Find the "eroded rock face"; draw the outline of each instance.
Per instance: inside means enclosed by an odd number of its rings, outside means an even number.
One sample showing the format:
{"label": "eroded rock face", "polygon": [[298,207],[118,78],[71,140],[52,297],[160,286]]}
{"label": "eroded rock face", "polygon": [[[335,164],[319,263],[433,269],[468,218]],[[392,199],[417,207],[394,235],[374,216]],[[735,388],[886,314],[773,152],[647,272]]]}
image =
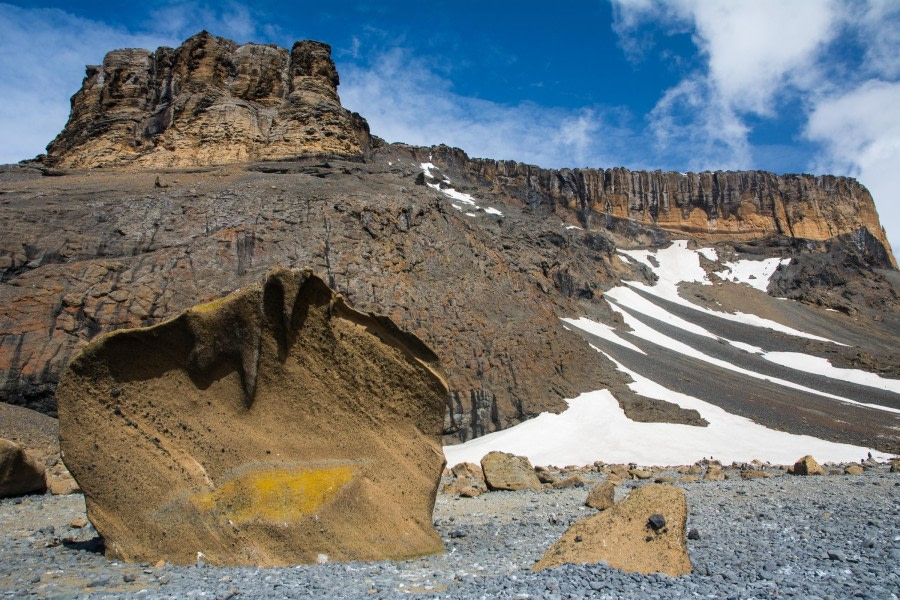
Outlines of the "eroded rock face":
{"label": "eroded rock face", "polygon": [[326,153],[358,156],[372,144],[364,119],[342,108],[337,92],[339,78],[327,44],[310,41],[297,42],[290,52],[274,45],[238,44],[203,31],[176,48],[161,47],[154,52],[138,49],[115,50],[107,54],[102,65],[88,67],[81,90],[73,96],[70,119],[64,130],[48,147],[48,164],[78,168],[136,166],[143,167],[195,166]]}
{"label": "eroded rock face", "polygon": [[592,564],[605,561],[614,568],[647,574],[657,572],[675,576],[690,573],[692,569],[686,546],[686,531],[687,503],[682,489],[666,485],[648,485],[634,490],[624,500],[604,511],[576,522],[566,532],[546,553],[534,567],[535,571],[570,564]]}
{"label": "eroded rock face", "polygon": [[704,242],[747,241],[779,236],[801,240],[824,240],[865,229],[883,247],[880,251],[896,269],[897,265],[869,191],[853,178],[791,174],[783,175],[760,171],[683,173],[655,171],[633,171],[623,168],[597,169],[547,169],[515,162],[486,159],[471,159],[460,149],[439,146],[427,150],[433,161],[452,174],[463,174],[472,180],[486,183],[541,211],[573,211],[584,228],[611,226],[603,219],[623,219],[689,235]]}
{"label": "eroded rock face", "polygon": [[444,461],[440,440],[447,387],[439,371],[436,356],[418,339],[397,329],[389,319],[352,310],[311,272],[281,269],[270,272],[262,282],[217,301],[195,307],[170,320],[150,328],[119,331],[93,342],[72,363],[59,387],[60,439],[65,461],[85,493],[88,516],[105,541],[109,557],[128,561],[190,563],[200,560],[223,565],[280,565],[321,561],[402,559],[443,550],[442,543],[432,524],[431,515]]}

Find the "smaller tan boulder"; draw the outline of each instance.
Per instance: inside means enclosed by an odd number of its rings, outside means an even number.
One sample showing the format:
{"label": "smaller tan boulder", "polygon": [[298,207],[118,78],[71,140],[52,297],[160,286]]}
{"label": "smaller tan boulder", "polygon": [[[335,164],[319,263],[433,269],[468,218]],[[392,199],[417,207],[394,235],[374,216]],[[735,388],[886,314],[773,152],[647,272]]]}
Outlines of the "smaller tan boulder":
{"label": "smaller tan boulder", "polygon": [[770,478],[774,476],[769,473],[764,471],[754,470],[741,470],[740,473],[741,478],[746,480],[749,479],[766,478]]}
{"label": "smaller tan boulder", "polygon": [[469,462],[462,462],[464,463],[459,463],[450,469],[452,475],[460,479],[467,478],[471,478],[477,480],[484,481],[484,478],[482,470],[480,466]]}
{"label": "smaller tan boulder", "polygon": [[615,485],[608,481],[606,481],[595,486],[589,493],[585,502],[585,505],[601,511],[612,507],[615,503],[614,499],[615,491]]}
{"label": "smaller tan boulder", "polygon": [[636,468],[628,469],[628,473],[633,479],[642,480],[650,479],[652,476],[652,472]]}
{"label": "smaller tan boulder", "polygon": [[795,463],[790,471],[790,474],[807,476],[808,475],[825,475],[825,471],[811,455],[806,455]]}
{"label": "smaller tan boulder", "polygon": [[687,505],[684,492],[673,486],[652,484],[634,490],[626,499],[607,510],[577,521],[566,532],[533,567],[534,571],[560,566],[564,564],[593,564],[604,561],[612,567],[631,572],[650,573],[659,572],[674,576],[690,573],[692,568],[687,551],[685,528],[687,513]]}
{"label": "smaller tan boulder", "polygon": [[26,453],[23,447],[9,440],[0,439],[0,498],[35,493],[42,493],[47,489],[44,477],[44,467]]}
{"label": "smaller tan boulder", "polygon": [[724,470],[720,467],[714,466],[711,465],[707,470],[703,478],[704,481],[720,481],[726,479]]}
{"label": "smaller tan boulder", "polygon": [[487,487],[491,490],[508,490],[513,491],[526,489],[533,490],[543,489],[541,483],[538,479],[530,462],[526,457],[516,456],[512,454],[494,451],[489,453],[482,458],[481,464]]}
{"label": "smaller tan boulder", "polygon": [[628,474],[629,469],[626,465],[618,464],[613,464],[608,467],[608,472],[616,475],[623,479],[629,476],[629,472]]}
{"label": "smaller tan boulder", "polygon": [[688,474],[681,477],[680,480],[681,483],[694,483],[699,481],[699,477],[695,475]]}
{"label": "smaller tan boulder", "polygon": [[850,475],[861,475],[864,473],[864,469],[859,465],[852,464],[848,465],[844,468],[844,473]]}
{"label": "smaller tan boulder", "polygon": [[554,482],[552,486],[556,489],[565,489],[575,487],[584,487],[588,484],[583,476],[579,474],[574,474]]}
{"label": "smaller tan boulder", "polygon": [[620,476],[613,473],[610,473],[607,477],[605,481],[611,483],[615,486],[619,485],[622,483],[622,479]]}
{"label": "smaller tan boulder", "polygon": [[890,472],[892,473],[896,473],[900,472],[900,460],[892,460],[891,463]]}

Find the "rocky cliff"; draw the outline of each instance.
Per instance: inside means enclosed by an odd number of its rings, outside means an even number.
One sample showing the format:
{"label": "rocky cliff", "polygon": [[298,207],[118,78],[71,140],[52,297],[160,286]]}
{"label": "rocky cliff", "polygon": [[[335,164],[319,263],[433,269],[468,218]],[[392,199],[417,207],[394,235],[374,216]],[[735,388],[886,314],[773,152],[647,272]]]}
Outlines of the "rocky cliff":
{"label": "rocky cliff", "polygon": [[[471,159],[460,149],[387,144],[369,135],[364,120],[340,107],[336,90],[338,78],[324,43],[298,42],[291,52],[270,46],[241,45],[201,32],[176,49],[112,51],[101,67],[90,67],[82,90],[74,97],[72,117],[42,162],[0,169],[0,400],[55,413],[54,386],[69,360],[96,335],[121,328],[153,325],[199,302],[222,296],[255,280],[274,265],[314,268],[357,309],[383,313],[435,349],[447,372],[450,391],[444,430],[449,439],[463,440],[507,427],[542,412],[564,409],[564,399],[605,386],[615,386],[624,409],[634,419],[672,418],[671,405],[638,398],[631,402],[615,367],[560,321],[559,316],[582,315],[608,322],[613,318],[601,295],[623,279],[649,281],[646,269],[619,259],[616,247],[661,245],[674,235],[722,246],[724,255],[738,247],[763,256],[795,257],[799,262],[778,279],[779,293],[846,312],[856,294],[882,290],[885,300],[876,310],[897,310],[896,286],[875,271],[896,265],[868,192],[853,179],[753,172],[670,173],[604,169],[549,170],[507,161]],[[823,291],[838,262],[845,288],[840,297]],[[804,287],[800,281],[812,268],[821,284]],[[862,242],[866,250],[847,258]]]}
{"label": "rocky cliff", "polygon": [[688,235],[703,242],[738,242],[778,236],[801,240],[821,241],[865,228],[884,248],[883,254],[891,266],[898,267],[870,194],[856,179],[827,175],[788,174],[782,175],[761,171],[683,173],[656,171],[632,171],[624,168],[596,169],[547,169],[515,162],[470,158],[460,149],[439,146],[426,151],[450,173],[457,173],[512,198],[535,210],[572,212],[584,228],[606,227],[605,219],[609,216]]}
{"label": "rocky cliff", "polygon": [[360,155],[370,144],[367,124],[361,117],[342,108],[337,92],[339,78],[327,44],[311,41],[297,41],[290,52],[274,45],[238,44],[202,31],[175,49],[162,47],[153,52],[136,48],[109,52],[100,66],[88,66],[82,88],[73,96],[70,120],[60,135],[48,146],[48,164],[80,168],[133,166],[146,167],[207,165],[325,153]]}

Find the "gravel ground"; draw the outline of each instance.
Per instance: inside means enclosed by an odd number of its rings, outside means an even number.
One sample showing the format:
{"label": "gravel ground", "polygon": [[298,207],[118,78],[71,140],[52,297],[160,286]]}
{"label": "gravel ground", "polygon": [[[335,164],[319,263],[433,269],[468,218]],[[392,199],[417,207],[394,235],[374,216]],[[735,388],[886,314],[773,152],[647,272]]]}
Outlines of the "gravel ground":
{"label": "gravel ground", "polygon": [[[448,550],[443,554],[400,563],[347,563],[267,569],[214,567],[202,564],[186,567],[109,563],[98,549],[98,539],[92,527],[74,528],[69,523],[85,515],[82,496],[34,496],[0,501],[0,598],[31,596],[53,598],[91,597],[190,598],[326,597],[331,598],[395,598],[407,595],[447,598],[642,598],[710,597],[723,598],[900,598],[900,476],[881,467],[859,476],[833,475],[814,477],[779,476],[775,478],[677,484],[688,494],[688,529],[697,528],[701,539],[687,541],[695,572],[681,577],[628,574],[603,565],[572,565],[532,574],[530,567],[573,521],[593,512],[582,506],[586,488],[532,492],[493,492],[470,500],[439,494],[434,519]],[[640,482],[627,482],[616,491],[619,499]],[[601,474],[589,474],[588,479],[600,480]]]}

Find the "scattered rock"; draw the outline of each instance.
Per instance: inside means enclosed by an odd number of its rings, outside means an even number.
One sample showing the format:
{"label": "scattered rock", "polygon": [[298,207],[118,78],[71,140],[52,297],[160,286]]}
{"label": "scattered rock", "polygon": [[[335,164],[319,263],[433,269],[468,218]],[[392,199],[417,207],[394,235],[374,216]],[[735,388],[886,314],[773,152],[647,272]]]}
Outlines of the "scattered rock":
{"label": "scattered rock", "polygon": [[699,531],[695,528],[691,528],[689,532],[688,531],[687,539],[692,540],[700,540],[701,538]]}
{"label": "scattered rock", "polygon": [[675,477],[669,476],[660,476],[655,479],[654,482],[658,484],[670,484],[675,482],[676,481]]}
{"label": "scattered rock", "polygon": [[26,452],[24,448],[18,444],[9,440],[0,438],[0,498],[33,493],[43,493],[46,489],[46,484],[44,476],[44,467]]}
{"label": "scattered rock", "polygon": [[612,507],[615,503],[614,497],[615,493],[615,485],[608,481],[606,481],[595,486],[589,493],[584,504],[601,511]]}
{"label": "scattered rock", "polygon": [[666,520],[663,514],[653,514],[648,518],[648,522],[651,528],[656,531],[663,529],[666,525]]}
{"label": "scattered rock", "polygon": [[862,466],[854,464],[850,464],[852,465],[847,465],[844,469],[844,473],[850,475],[861,475],[865,472]]}
{"label": "scattered rock", "polygon": [[620,476],[613,473],[611,473],[607,476],[605,481],[610,483],[616,486],[622,484],[622,479]]}
{"label": "scattered rock", "polygon": [[79,529],[87,526],[88,522],[85,518],[78,517],[70,521],[70,527]]}
{"label": "scattered rock", "polygon": [[557,489],[564,489],[574,487],[585,487],[587,483],[584,477],[578,474],[576,474],[562,479],[558,480],[553,483],[553,487]]}
{"label": "scattered rock", "polygon": [[[609,509],[578,521],[554,544],[532,569],[536,571],[568,563],[593,564],[603,561],[616,568],[648,574],[658,572],[674,576],[692,572],[686,546],[685,529],[687,507],[684,492],[677,487],[652,484],[636,489],[625,499]],[[655,531],[650,524],[651,517],[663,517],[663,526]],[[576,537],[582,537],[582,542],[575,543]]]}
{"label": "scattered rock", "polygon": [[450,470],[453,476],[461,479],[468,478],[484,482],[484,477],[482,469],[479,465],[472,463],[464,462],[456,465]]}
{"label": "scattered rock", "polygon": [[800,475],[804,476],[813,475],[824,475],[825,473],[824,469],[819,465],[811,455],[806,455],[795,463],[788,473],[795,475]]}
{"label": "scattered rock", "polygon": [[529,460],[525,457],[517,456],[512,454],[494,451],[489,453],[482,458],[481,464],[487,486],[491,490],[521,490],[525,489],[538,490],[542,487]]}
{"label": "scattered rock", "polygon": [[107,557],[134,562],[195,563],[200,552],[208,564],[267,566],[315,562],[323,552],[333,561],[401,559],[441,551],[444,546],[432,523],[432,510],[444,463],[441,435],[447,391],[436,357],[418,338],[402,332],[387,318],[355,311],[308,270],[275,269],[260,282],[218,300],[189,309],[176,318],[148,328],[118,331],[94,340],[74,359],[58,387],[60,441],[65,463],[84,490],[88,517],[105,540]]}
{"label": "scattered rock", "polygon": [[633,479],[642,480],[650,479],[652,476],[651,472],[636,468],[628,469],[628,473]]}
{"label": "scattered rock", "polygon": [[720,467],[715,466],[711,465],[707,470],[704,475],[703,479],[707,481],[720,481],[725,479],[726,477],[724,470]]}
{"label": "scattered rock", "polygon": [[770,478],[774,476],[767,472],[758,470],[741,470],[740,475],[742,479]]}

